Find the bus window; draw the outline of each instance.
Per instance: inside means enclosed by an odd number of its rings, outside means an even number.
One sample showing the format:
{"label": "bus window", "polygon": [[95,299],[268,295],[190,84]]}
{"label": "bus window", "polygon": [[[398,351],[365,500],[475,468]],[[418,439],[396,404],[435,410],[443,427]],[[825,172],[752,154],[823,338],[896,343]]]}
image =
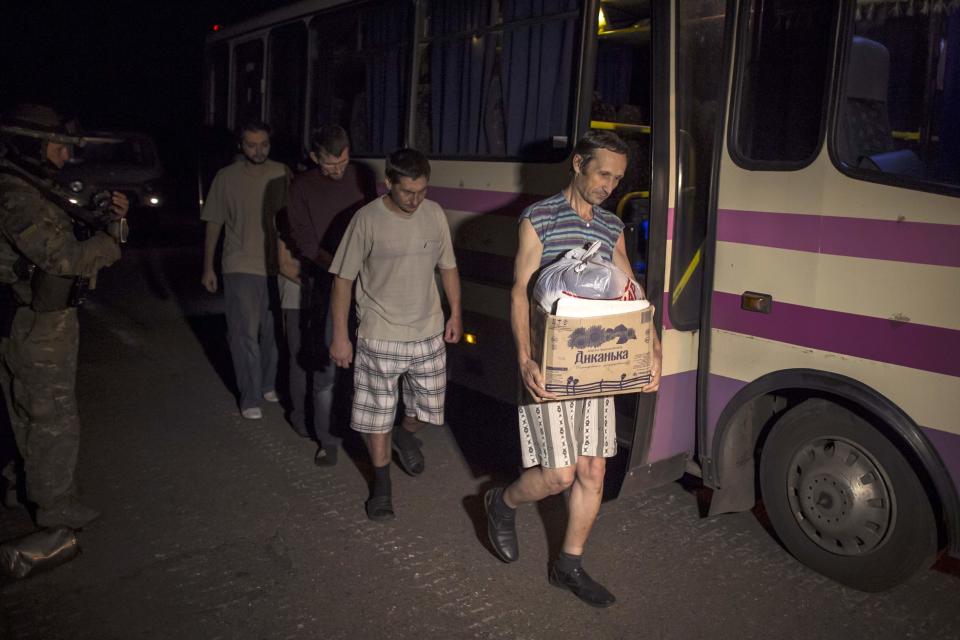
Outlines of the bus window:
{"label": "bus window", "polygon": [[234,101],[235,105],[234,114],[235,118],[234,125],[239,126],[248,121],[262,119],[262,96],[263,62],[264,46],[262,40],[253,40],[234,46],[234,68],[235,90]]}
{"label": "bus window", "polygon": [[578,0],[561,0],[533,3],[523,0],[493,0],[489,2],[461,2],[450,0],[429,0],[424,9],[424,38],[421,42],[416,121],[416,143],[436,157],[505,157],[541,160],[564,158],[569,150],[572,115],[573,61],[578,38],[580,13]]}
{"label": "bus window", "polygon": [[960,7],[955,3],[931,3],[928,11],[901,11],[893,4],[859,2],[848,41],[835,136],[835,156],[842,168],[859,177],[923,189],[938,190],[945,188],[954,194],[960,183]]}
{"label": "bus window", "polygon": [[608,200],[603,203],[604,208],[617,213],[624,221],[627,250],[636,274],[645,287],[645,282],[649,221],[649,194],[651,174],[650,157],[650,29],[649,2],[641,0],[604,4],[600,8],[594,89],[590,115],[590,128],[614,130],[629,145],[629,160],[625,176]]}
{"label": "bus window", "polygon": [[280,26],[271,31],[268,42],[269,69],[268,120],[273,130],[272,141],[272,154],[274,158],[294,166],[302,159],[305,90],[306,86],[307,42],[306,26],[301,22]]}
{"label": "bus window", "polygon": [[205,101],[204,124],[208,126],[227,128],[228,124],[229,74],[229,50],[227,44],[223,43],[211,47],[206,56],[206,67],[204,76],[205,90],[204,103]]}
{"label": "bus window", "polygon": [[735,97],[734,120],[730,144],[731,157],[742,166],[754,169],[799,169],[810,163],[819,151],[822,138],[825,107],[830,75],[831,54],[838,0],[783,0],[776,2],[753,0],[742,16],[739,42],[743,43],[738,54],[738,92]]}
{"label": "bus window", "polygon": [[669,315],[674,327],[680,330],[696,330],[699,325],[702,282],[702,251],[707,229],[717,127],[721,124],[719,117],[722,107],[723,89],[722,56],[718,53],[724,51],[725,0],[710,0],[696,3],[682,2],[677,4],[676,92],[677,161],[678,165],[672,261],[671,265]]}
{"label": "bus window", "polygon": [[413,14],[411,3],[380,0],[321,14],[313,20],[311,27],[315,56],[313,63],[311,124],[315,127],[330,122],[343,126],[350,134],[352,151],[357,155],[384,155],[403,145],[409,78],[409,44]]}

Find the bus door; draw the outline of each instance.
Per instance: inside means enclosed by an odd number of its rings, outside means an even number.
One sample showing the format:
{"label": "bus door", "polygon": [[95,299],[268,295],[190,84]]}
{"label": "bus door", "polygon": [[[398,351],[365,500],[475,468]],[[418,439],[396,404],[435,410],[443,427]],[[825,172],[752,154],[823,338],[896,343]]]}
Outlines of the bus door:
{"label": "bus door", "polygon": [[[700,400],[698,367],[705,259],[710,250],[707,240],[707,223],[714,201],[715,170],[725,91],[723,82],[728,34],[726,0],[714,0],[706,2],[651,2],[650,41],[650,112],[649,199],[636,204],[645,204],[650,216],[639,224],[648,226],[646,254],[634,257],[637,270],[644,270],[648,297],[658,306],[657,319],[662,327],[663,367],[660,389],[655,398],[641,394],[636,400],[630,429],[624,430],[618,422],[618,433],[629,438],[630,450],[624,489],[631,491],[675,480],[687,470],[696,452],[697,407]],[[629,200],[622,209],[630,211]]]}
{"label": "bus door", "polygon": [[[615,131],[627,144],[629,151],[627,173],[603,206],[623,219],[627,252],[636,275],[656,309],[655,325],[667,327],[663,298],[668,268],[666,260],[669,249],[668,226],[670,194],[670,122],[671,9],[669,1],[600,2],[589,28],[596,37],[585,42],[584,84],[593,91],[583,92],[585,122],[580,126]],[[657,394],[630,394],[615,397],[620,454],[611,463],[606,487],[610,494],[666,483],[682,475],[692,443],[692,420],[683,426],[691,435],[677,442],[669,432],[664,439],[653,425],[658,402]],[[668,404],[672,407],[676,389],[666,380]],[[664,423],[675,422],[672,416]]]}
{"label": "bus door", "polygon": [[263,39],[258,37],[237,43],[222,40],[209,43],[206,52],[203,103],[203,126],[200,139],[198,182],[198,203],[201,207],[215,175],[219,170],[233,161],[238,152],[235,130],[244,122],[263,119],[264,95],[264,61],[265,51]]}
{"label": "bus door", "polygon": [[304,162],[304,136],[306,113],[306,100],[308,47],[307,26],[303,21],[297,21],[271,29],[268,39],[268,63],[267,122],[272,126],[271,147],[271,158],[298,169]]}
{"label": "bus door", "polygon": [[229,127],[230,83],[230,43],[220,41],[209,45],[205,53],[203,88],[203,123],[199,147],[197,197],[198,205],[202,207],[206,195],[217,171],[231,162],[236,152],[236,140]]}
{"label": "bus door", "polygon": [[262,120],[265,82],[264,75],[264,59],[265,53],[264,40],[260,37],[233,45],[232,55],[234,80],[233,89],[233,115],[232,124],[235,128],[250,120]]}

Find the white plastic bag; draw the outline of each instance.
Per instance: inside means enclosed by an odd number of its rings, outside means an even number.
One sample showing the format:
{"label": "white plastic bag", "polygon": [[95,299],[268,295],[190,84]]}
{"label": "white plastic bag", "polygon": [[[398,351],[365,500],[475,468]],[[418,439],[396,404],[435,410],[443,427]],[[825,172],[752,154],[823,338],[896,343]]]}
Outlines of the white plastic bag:
{"label": "white plastic bag", "polygon": [[570,250],[561,258],[543,268],[537,280],[533,294],[536,301],[548,312],[553,313],[555,302],[562,296],[566,296],[603,300],[634,300],[642,298],[642,288],[630,276],[608,260],[599,255],[600,242],[596,241],[586,249],[579,248]]}

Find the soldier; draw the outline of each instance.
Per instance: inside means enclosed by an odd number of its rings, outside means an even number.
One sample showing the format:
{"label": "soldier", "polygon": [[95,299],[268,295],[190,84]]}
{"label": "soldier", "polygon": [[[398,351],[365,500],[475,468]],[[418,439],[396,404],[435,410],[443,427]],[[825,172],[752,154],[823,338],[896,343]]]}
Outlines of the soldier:
{"label": "soldier", "polygon": [[[97,511],[77,501],[76,472],[80,426],[75,391],[79,329],[76,309],[83,287],[94,282],[98,271],[121,257],[117,239],[105,232],[75,233],[76,220],[67,213],[76,209],[51,179],[69,159],[73,144],[82,142],[74,124],[65,122],[52,108],[36,105],[20,105],[5,116],[0,131],[0,292],[3,298],[3,337],[0,341],[0,382],[23,465],[28,500],[36,505],[36,523],[42,527],[65,526],[78,529],[100,515]],[[126,215],[130,204],[124,195],[114,191],[105,205],[118,220]],[[12,464],[3,469],[8,481],[14,479]]]}

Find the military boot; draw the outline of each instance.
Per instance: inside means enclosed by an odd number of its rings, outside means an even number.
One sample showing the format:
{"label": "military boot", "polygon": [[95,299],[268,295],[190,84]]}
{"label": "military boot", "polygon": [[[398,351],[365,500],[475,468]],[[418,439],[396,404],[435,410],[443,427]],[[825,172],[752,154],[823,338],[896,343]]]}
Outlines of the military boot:
{"label": "military boot", "polygon": [[50,508],[41,507],[37,509],[36,516],[37,524],[42,527],[66,526],[72,529],[78,529],[91,522],[100,516],[99,512],[81,503],[74,498],[70,498]]}

